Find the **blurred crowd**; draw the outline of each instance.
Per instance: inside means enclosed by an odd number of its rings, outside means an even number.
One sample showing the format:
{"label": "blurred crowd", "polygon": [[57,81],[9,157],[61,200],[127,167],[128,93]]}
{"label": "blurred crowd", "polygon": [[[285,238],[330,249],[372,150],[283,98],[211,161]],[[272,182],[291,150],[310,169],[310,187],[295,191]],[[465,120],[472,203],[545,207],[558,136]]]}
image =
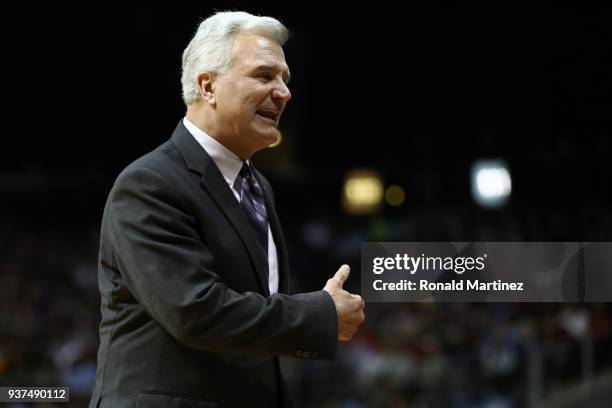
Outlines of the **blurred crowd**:
{"label": "blurred crowd", "polygon": [[[366,321],[353,341],[341,346],[337,364],[285,360],[301,401],[308,401],[307,407],[477,407],[496,408],[538,406],[538,402],[570,385],[583,382],[612,367],[612,305],[604,303],[369,303],[366,307]],[[302,290],[316,290],[329,273],[348,260],[354,271],[347,284],[350,291],[359,291],[361,242],[376,241],[570,241],[576,236],[606,238],[611,218],[605,207],[593,205],[578,218],[566,218],[562,209],[539,210],[532,208],[518,214],[512,211],[484,212],[473,209],[445,209],[397,211],[395,216],[375,217],[315,217],[305,223],[288,242],[301,244],[290,247],[294,279]]]}
{"label": "blurred crowd", "polygon": [[[352,342],[340,345],[336,363],[306,361],[289,358],[283,359],[286,374],[298,400],[306,407],[516,407],[525,406],[570,384],[585,381],[612,366],[612,309],[609,304],[488,303],[372,303],[366,306],[366,321]],[[94,385],[98,341],[99,301],[96,266],[98,238],[96,225],[68,227],[50,224],[24,227],[23,223],[6,218],[2,220],[0,242],[3,252],[0,262],[0,384],[5,385],[64,385],[70,387],[72,406],[85,406]],[[352,260],[353,272],[347,284],[351,291],[359,291],[359,254],[361,242],[400,236],[419,238],[418,230],[427,228],[428,220],[391,223],[371,218],[343,227],[323,217],[289,228],[294,290],[319,290],[341,260]],[[453,235],[452,217],[439,217]]]}
{"label": "blurred crowd", "polygon": [[80,227],[72,229],[60,226],[26,227],[16,220],[2,219],[0,242],[3,255],[0,259],[0,385],[5,386],[70,386],[71,406],[84,407],[93,389],[98,342],[99,302],[96,267],[97,241],[96,230]]}
{"label": "blurred crowd", "polygon": [[612,339],[611,308],[606,304],[532,304],[399,303],[395,304],[368,304],[367,309],[367,322],[354,341],[341,346],[337,364],[286,361],[301,400],[311,402],[307,406],[374,407],[517,407],[528,406],[568,385],[583,381],[612,365],[609,349]]}

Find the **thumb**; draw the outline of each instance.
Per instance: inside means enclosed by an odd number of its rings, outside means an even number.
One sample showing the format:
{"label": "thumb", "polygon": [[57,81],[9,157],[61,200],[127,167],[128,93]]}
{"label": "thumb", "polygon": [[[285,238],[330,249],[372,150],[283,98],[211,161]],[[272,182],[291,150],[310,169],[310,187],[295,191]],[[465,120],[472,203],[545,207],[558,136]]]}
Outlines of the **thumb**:
{"label": "thumb", "polygon": [[338,270],[335,274],[333,278],[336,281],[341,288],[343,284],[344,284],[348,277],[350,272],[350,268],[348,265],[344,264]]}

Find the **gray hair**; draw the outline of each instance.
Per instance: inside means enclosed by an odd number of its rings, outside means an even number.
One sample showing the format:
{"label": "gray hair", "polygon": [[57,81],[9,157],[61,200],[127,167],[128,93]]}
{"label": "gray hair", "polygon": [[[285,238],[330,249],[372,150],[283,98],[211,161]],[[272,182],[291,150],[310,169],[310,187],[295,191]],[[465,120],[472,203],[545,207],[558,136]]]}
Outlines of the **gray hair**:
{"label": "gray hair", "polygon": [[196,77],[202,72],[207,72],[215,74],[224,74],[231,68],[231,53],[235,34],[246,31],[253,31],[283,46],[289,36],[287,28],[277,19],[270,17],[257,16],[244,12],[218,12],[200,23],[197,31],[183,53],[182,62],[182,74],[181,79],[183,100],[187,106],[200,100],[199,84]]}

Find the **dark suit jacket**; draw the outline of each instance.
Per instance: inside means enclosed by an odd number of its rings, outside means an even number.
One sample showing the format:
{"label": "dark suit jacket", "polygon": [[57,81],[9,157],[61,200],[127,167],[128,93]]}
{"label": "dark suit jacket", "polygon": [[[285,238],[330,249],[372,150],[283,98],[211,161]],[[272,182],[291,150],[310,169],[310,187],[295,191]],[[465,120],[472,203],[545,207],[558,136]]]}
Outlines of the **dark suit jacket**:
{"label": "dark suit jacket", "polygon": [[291,398],[280,374],[278,354],[304,358],[334,359],[337,343],[337,320],[335,307],[330,296],[324,291],[289,296],[287,251],[274,205],[274,199],[270,185],[261,174],[256,173],[264,189],[270,224],[278,250],[279,266],[279,293],[270,296],[267,283],[267,260],[256,241],[255,232],[246,215],[214,163],[181,122],[167,142],[130,165],[119,175],[108,197],[102,223],[99,259],[99,281],[101,300],[100,344],[95,390],[89,407],[269,407],[292,406]]}

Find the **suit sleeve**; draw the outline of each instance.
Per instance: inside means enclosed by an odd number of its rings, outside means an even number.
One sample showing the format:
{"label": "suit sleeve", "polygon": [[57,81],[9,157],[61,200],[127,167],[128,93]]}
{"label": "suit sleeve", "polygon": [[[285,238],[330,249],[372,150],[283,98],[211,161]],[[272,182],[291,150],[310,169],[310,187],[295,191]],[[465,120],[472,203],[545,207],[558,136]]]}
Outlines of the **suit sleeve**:
{"label": "suit sleeve", "polygon": [[147,167],[129,168],[120,175],[111,191],[105,217],[112,244],[116,266],[129,290],[150,316],[179,341],[192,348],[212,351],[270,355],[282,354],[306,358],[331,359],[335,357],[338,333],[336,310],[331,297],[324,291],[293,295],[275,294],[267,298],[256,292],[239,293],[226,286],[214,268],[214,256],[200,239],[191,211],[176,187],[157,172]]}

